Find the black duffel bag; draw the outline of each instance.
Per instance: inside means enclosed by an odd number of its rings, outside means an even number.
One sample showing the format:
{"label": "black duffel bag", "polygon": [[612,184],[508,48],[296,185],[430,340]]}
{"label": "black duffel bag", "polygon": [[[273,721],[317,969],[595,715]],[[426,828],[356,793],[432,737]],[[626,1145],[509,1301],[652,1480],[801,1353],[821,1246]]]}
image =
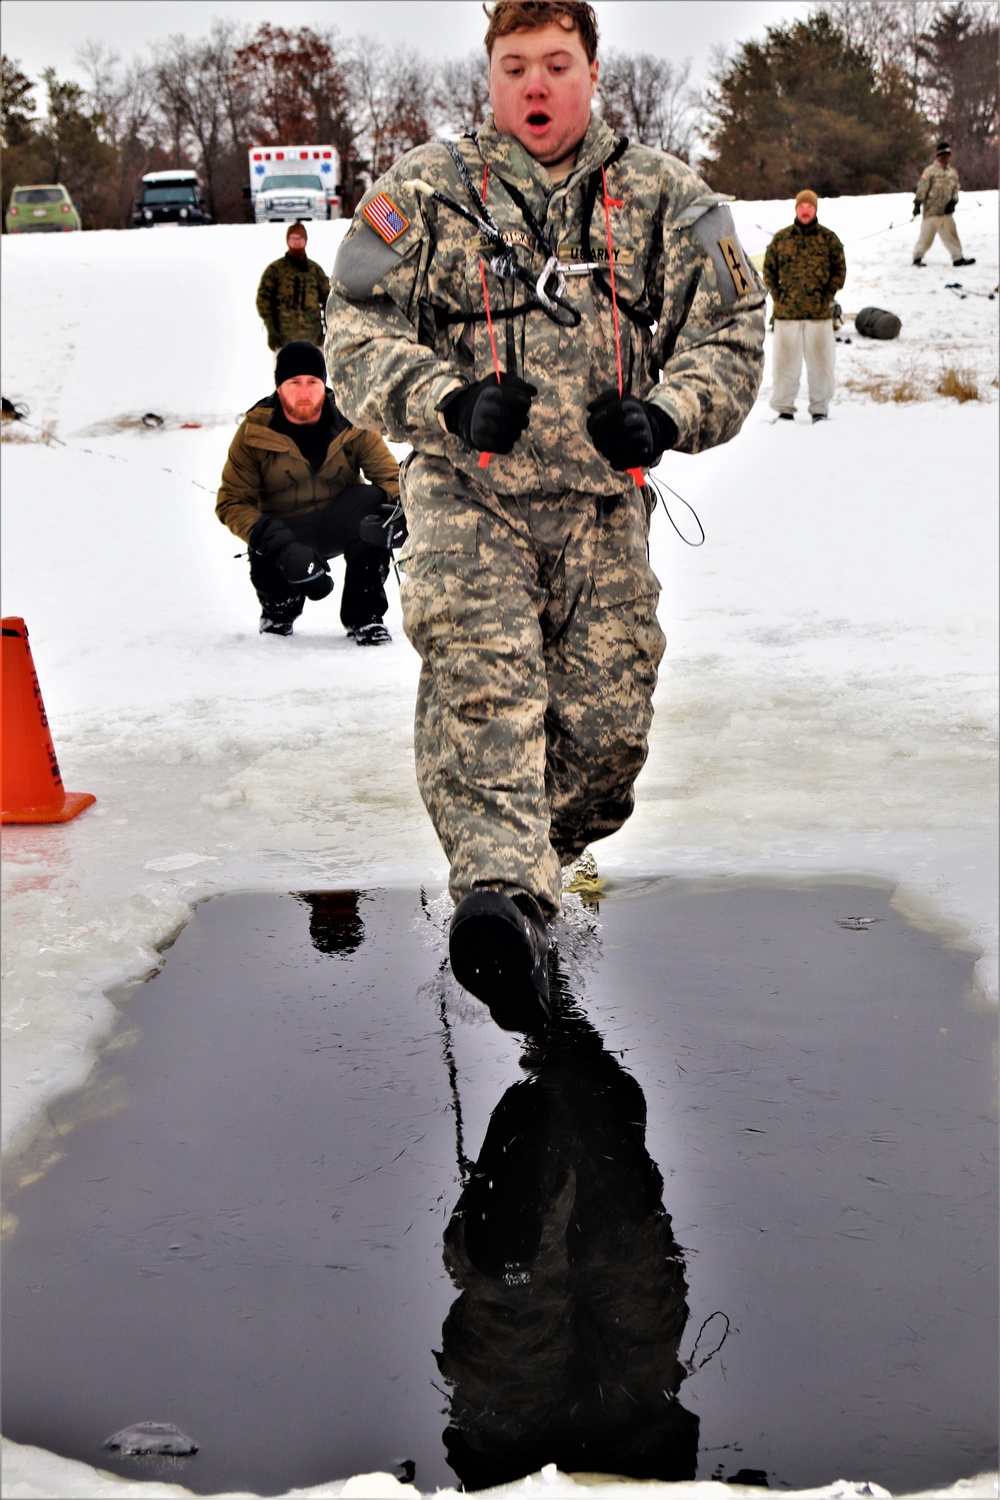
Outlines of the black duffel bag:
{"label": "black duffel bag", "polygon": [[855,325],[858,332],[866,337],[882,340],[891,340],[898,336],[902,327],[900,318],[893,313],[886,310],[873,307],[865,307],[855,316]]}

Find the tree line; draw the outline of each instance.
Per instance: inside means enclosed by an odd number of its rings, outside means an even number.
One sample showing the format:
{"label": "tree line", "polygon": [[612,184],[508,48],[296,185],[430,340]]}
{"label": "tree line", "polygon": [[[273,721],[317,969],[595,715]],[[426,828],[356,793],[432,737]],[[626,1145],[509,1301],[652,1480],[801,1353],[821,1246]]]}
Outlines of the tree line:
{"label": "tree line", "polygon": [[767,29],[765,40],[742,43],[731,58],[719,58],[705,100],[707,148],[700,164],[714,187],[745,199],[783,197],[807,185],[823,197],[910,189],[940,137],[950,140],[963,186],[972,190],[998,187],[997,74],[998,31],[996,6],[991,3],[937,3],[933,0],[829,0],[801,22]]}
{"label": "tree line", "polygon": [[[2,61],[3,206],[16,183],[64,181],[89,228],[127,226],[139,178],[144,172],[184,165],[199,170],[213,216],[222,223],[246,220],[247,149],[254,144],[333,144],[340,156],[345,211],[350,213],[366,187],[404,151],[438,135],[477,127],[489,106],[484,52],[434,65],[412,50],[369,36],[341,38],[334,30],[261,25],[254,31],[219,19],[202,40],[174,35],[128,64],[101,42],[89,42],[77,57],[87,83],[60,80],[50,67],[35,82],[6,54]],[[709,85],[699,93],[691,86],[689,61],[674,62],[644,52],[602,51],[599,104],[607,122],[630,137],[694,162],[715,188],[745,198],[788,196],[805,183],[824,196],[908,189],[941,133],[951,139],[964,184],[971,189],[997,185],[997,27],[995,6],[974,0],[825,0],[803,21],[767,28],[765,37],[717,54]]]}

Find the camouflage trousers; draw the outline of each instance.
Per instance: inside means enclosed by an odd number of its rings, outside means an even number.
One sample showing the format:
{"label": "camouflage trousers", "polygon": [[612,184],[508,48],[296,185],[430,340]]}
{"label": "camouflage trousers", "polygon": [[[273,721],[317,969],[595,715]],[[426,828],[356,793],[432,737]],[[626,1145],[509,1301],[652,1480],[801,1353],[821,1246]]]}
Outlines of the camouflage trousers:
{"label": "camouflage trousers", "polygon": [[561,908],[561,866],[574,860],[591,840],[610,834],[624,823],[634,806],[633,783],[646,758],[657,669],[666,644],[655,614],[660,586],[645,556],[648,519],[642,494],[635,487],[618,503],[583,493],[536,493],[500,498],[439,458],[414,454],[400,475],[410,537],[401,555],[403,627],[422,660],[415,716],[416,771],[420,791],[451,866],[450,887],[454,900],[481,885],[531,891],[549,916]]}

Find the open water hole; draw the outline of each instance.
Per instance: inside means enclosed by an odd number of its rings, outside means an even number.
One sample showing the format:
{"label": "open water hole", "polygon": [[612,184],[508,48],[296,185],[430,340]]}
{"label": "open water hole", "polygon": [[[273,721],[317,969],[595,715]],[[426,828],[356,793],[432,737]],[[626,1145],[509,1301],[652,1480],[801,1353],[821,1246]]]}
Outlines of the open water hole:
{"label": "open water hole", "polygon": [[[128,1477],[172,1479],[202,1494],[232,1489],[271,1494],[373,1469],[412,1476],[420,1490],[499,1483],[545,1465],[642,1477],[738,1477],[781,1489],[865,1477],[898,1493],[992,1470],[998,1460],[996,1018],[970,998],[971,959],[894,908],[888,888],[867,881],[694,883],[667,879],[621,884],[564,924],[554,982],[565,1019],[541,1045],[501,1032],[445,972],[445,899],[407,890],[218,897],[199,906],[154,979],[122,996],[120,1023],[86,1089],[51,1106],[46,1129],[8,1166],[3,1291],[4,1433]],[[140,1420],[173,1423],[199,1445],[193,1457],[117,1458],[101,1445],[110,1434]]]}

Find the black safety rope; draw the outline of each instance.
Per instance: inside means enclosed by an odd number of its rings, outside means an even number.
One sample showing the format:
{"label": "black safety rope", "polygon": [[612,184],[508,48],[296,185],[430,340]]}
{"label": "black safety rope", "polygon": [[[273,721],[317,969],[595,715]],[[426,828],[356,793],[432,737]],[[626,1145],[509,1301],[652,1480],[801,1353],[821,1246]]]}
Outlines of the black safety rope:
{"label": "black safety rope", "polygon": [[[500,280],[520,282],[529,292],[530,300],[522,305],[496,312],[498,318],[509,318],[538,307],[554,322],[563,327],[577,327],[582,320],[579,311],[562,300],[558,292],[548,296],[538,285],[539,280],[522,266],[513,247],[506,242],[473,182],[465,163],[453,142],[444,142],[475,208],[471,211],[436,189],[432,189],[429,196],[476,227],[492,246],[494,252],[489,261],[490,268]],[[484,314],[439,314],[437,320],[441,324],[482,321]]]}
{"label": "black safety rope", "polygon": [[[88,448],[78,443],[70,443],[57,437],[52,433],[45,433],[43,429],[23,418],[19,418],[21,425],[39,433],[44,444],[54,444],[78,452],[128,464],[138,462],[119,454],[114,454]],[[185,475],[180,475],[175,471],[164,466],[149,466],[158,467],[160,471],[185,480],[208,494],[216,491]],[[145,427],[163,426],[163,420],[153,413],[147,413],[140,419]]]}
{"label": "black safety rope", "polygon": [[[592,282],[608,301],[617,302],[618,309],[625,317],[648,333],[656,326],[656,319],[615,292],[603,271],[594,269],[591,273]],[[591,261],[592,255],[590,235],[593,212],[596,203],[597,191],[601,184],[601,170],[599,166],[589,177],[585,191],[581,227],[581,259],[585,262]],[[603,165],[605,172],[619,161],[630,143],[624,136],[619,139],[613,152]],[[629,379],[628,388],[632,385]]]}
{"label": "black safety rope", "polygon": [[[646,481],[654,490],[674,530],[685,544],[694,548],[700,547],[705,541],[705,532],[699,517],[693,506],[689,502],[674,491],[661,479],[654,478],[651,473],[646,475]],[[684,504],[691,513],[699,530],[699,540],[693,542],[687,538],[678,526],[673,517],[661,489],[666,489],[674,498]]]}
{"label": "black safety rope", "polygon": [[[518,281],[530,290],[530,299],[494,310],[493,317],[507,322],[507,346],[509,366],[514,369],[512,319],[539,308],[561,327],[577,327],[582,321],[580,312],[564,299],[559,279],[560,267],[554,247],[524,194],[494,169],[491,173],[520,213],[540,252],[547,258],[541,277],[535,278],[521,266],[514,248],[507,243],[473,180],[465,161],[454,142],[444,142],[474,207],[472,212],[435,189],[433,198],[475,225],[494,248],[489,266],[502,282]],[[581,227],[581,259],[584,264],[592,261],[590,234],[594,207],[604,171],[618,162],[628,148],[628,137],[621,136],[606,161],[590,173],[585,186]],[[593,264],[589,274],[596,289],[617,307],[627,319],[648,334],[657,326],[655,317],[615,292],[604,272]],[[436,310],[435,316],[438,326],[486,322],[487,312],[445,312]],[[630,343],[627,387],[630,391],[634,352]],[[475,135],[466,137],[476,143]]]}

